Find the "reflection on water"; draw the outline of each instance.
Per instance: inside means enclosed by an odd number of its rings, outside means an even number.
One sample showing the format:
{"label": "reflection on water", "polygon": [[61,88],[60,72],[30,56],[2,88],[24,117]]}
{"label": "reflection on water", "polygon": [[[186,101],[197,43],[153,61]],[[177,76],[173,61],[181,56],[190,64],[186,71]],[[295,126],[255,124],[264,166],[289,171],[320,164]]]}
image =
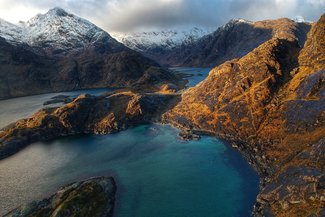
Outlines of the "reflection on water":
{"label": "reflection on water", "polygon": [[14,98],[5,100],[0,100],[0,129],[6,126],[11,123],[20,119],[29,117],[30,116],[40,109],[44,107],[57,106],[61,105],[61,103],[44,106],[43,103],[49,100],[53,97],[59,95],[65,95],[75,97],[81,94],[88,93],[94,95],[99,95],[109,90],[107,89],[95,89],[91,90],[84,90],[68,92],[54,93],[45,94]]}
{"label": "reflection on water", "polygon": [[115,211],[115,217],[143,217],[150,216],[161,217],[172,216],[179,217],[249,216],[258,190],[258,179],[256,175],[238,153],[230,149],[221,141],[212,137],[204,137],[198,141],[183,142],[177,139],[177,130],[169,126],[155,125],[143,125],[117,134],[102,136],[90,136],[66,138],[47,143],[35,143],[17,154],[0,162],[0,210],[7,211],[19,204],[44,197],[54,192],[62,185],[78,180],[101,175],[113,175],[118,183],[118,198]]}

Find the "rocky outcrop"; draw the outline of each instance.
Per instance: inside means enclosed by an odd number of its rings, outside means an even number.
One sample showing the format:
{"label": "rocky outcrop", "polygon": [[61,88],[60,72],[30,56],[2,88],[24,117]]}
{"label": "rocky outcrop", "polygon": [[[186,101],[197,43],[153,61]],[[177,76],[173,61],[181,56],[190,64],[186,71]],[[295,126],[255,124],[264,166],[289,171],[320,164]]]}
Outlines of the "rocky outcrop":
{"label": "rocky outcrop", "polygon": [[[0,21],[0,99],[21,96],[44,93],[83,89],[106,87],[125,87],[132,86],[136,83],[145,80],[151,80],[150,85],[159,89],[161,84],[166,83],[172,83],[177,85],[178,78],[168,71],[161,68],[157,63],[126,47],[112,38],[109,34],[87,21],[68,13],[61,9],[56,8],[43,15],[36,16],[21,27],[11,24],[9,31]],[[17,29],[12,32],[10,28]]]}
{"label": "rocky outcrop", "polygon": [[26,217],[30,216],[39,217],[68,217],[73,216],[86,217],[90,216],[99,217],[109,217],[113,216],[114,203],[115,201],[116,186],[113,178],[105,177],[97,177],[99,178],[94,178],[84,181],[76,182],[61,188],[60,190],[48,198],[37,202],[36,201],[17,208],[5,215],[5,217]]}
{"label": "rocky outcrop", "polygon": [[277,216],[324,216],[325,212],[324,206],[325,204],[325,177],[324,173],[325,163],[325,139],[322,139],[295,156],[279,173],[273,180],[262,189],[257,199],[258,202],[257,211],[266,216],[271,213]]}
{"label": "rocky outcrop", "polygon": [[68,135],[85,134],[107,134],[116,132],[138,124],[158,121],[162,113],[166,112],[169,107],[175,105],[178,101],[179,96],[176,94],[162,94],[158,93],[146,94],[138,94],[130,91],[126,92],[112,93],[105,96],[101,96],[97,97],[88,95],[81,95],[71,102],[58,108],[47,108],[39,111],[30,118],[21,120],[7,127],[0,132],[0,160],[11,155],[33,142],[49,140]]}
{"label": "rocky outcrop", "polygon": [[324,211],[324,182],[324,176],[325,170],[323,162],[324,156],[323,148],[325,144],[323,139],[325,135],[325,87],[324,83],[325,69],[325,51],[324,36],[325,14],[319,21],[313,25],[303,49],[298,36],[289,31],[280,31],[271,39],[262,44],[244,57],[227,62],[213,69],[206,80],[182,94],[182,99],[176,107],[164,114],[165,121],[184,128],[199,130],[233,141],[250,162],[258,169],[263,179],[256,209],[256,216],[320,216]]}
{"label": "rocky outcrop", "polygon": [[147,48],[142,53],[163,65],[175,66],[208,67],[214,67],[227,61],[235,58],[239,58],[244,56],[260,45],[272,38],[276,38],[289,34],[298,39],[300,46],[303,46],[306,36],[306,35],[310,28],[310,24],[306,23],[298,23],[288,19],[268,20],[256,22],[252,22],[241,19],[236,19],[219,28],[214,32],[192,41],[188,41],[176,46],[167,49],[163,47],[159,47],[155,46],[151,49]]}

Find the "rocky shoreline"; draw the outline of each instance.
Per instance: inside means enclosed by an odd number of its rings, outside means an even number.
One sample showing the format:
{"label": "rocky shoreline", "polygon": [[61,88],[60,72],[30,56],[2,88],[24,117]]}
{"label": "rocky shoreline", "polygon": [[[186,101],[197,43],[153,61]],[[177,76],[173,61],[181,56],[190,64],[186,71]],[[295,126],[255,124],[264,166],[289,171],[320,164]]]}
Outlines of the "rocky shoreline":
{"label": "rocky shoreline", "polygon": [[[324,188],[325,180],[324,171],[315,169],[310,174],[310,168],[300,168],[297,166],[289,169],[289,171],[285,171],[280,175],[288,180],[283,180],[273,179],[277,171],[268,165],[272,164],[267,160],[263,154],[259,154],[256,150],[250,148],[250,144],[244,141],[241,141],[230,135],[220,134],[215,132],[191,128],[191,129],[164,119],[163,124],[168,124],[181,130],[181,132],[190,132],[190,134],[200,136],[213,136],[219,139],[224,140],[226,144],[239,151],[244,158],[254,169],[258,174],[260,178],[260,192],[255,203],[252,216],[261,217],[268,217],[277,216],[272,210],[270,201],[274,200],[274,194],[278,194],[275,192],[269,191],[270,188],[278,192],[280,188],[284,195],[286,188],[293,188],[290,193],[277,198],[278,201],[282,200],[283,208],[288,209],[290,205],[295,205],[306,202],[309,198],[305,198],[305,196],[311,197],[313,201],[319,200],[319,204],[317,207],[322,211],[314,216],[321,216],[325,215],[325,205]],[[312,160],[317,163],[321,159],[323,166],[325,162],[324,158],[325,154],[325,139],[321,139],[312,146],[312,153],[306,151],[297,153],[296,157],[300,158],[302,157],[306,160]],[[299,198],[297,201],[291,200],[291,202],[286,201],[289,194],[291,198]],[[308,216],[298,212],[296,216]],[[192,136],[188,136],[184,139],[186,140]],[[305,186],[314,186],[309,188]],[[291,173],[292,170],[296,172]],[[293,216],[289,214],[288,216]]]}

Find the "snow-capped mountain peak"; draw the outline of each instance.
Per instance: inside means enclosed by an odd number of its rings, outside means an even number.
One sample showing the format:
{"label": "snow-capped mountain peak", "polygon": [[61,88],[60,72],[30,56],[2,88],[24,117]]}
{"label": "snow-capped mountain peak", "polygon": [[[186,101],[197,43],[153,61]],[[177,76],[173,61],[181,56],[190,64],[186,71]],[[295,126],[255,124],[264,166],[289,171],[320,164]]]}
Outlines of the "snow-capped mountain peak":
{"label": "snow-capped mountain peak", "polygon": [[25,43],[33,47],[54,48],[57,50],[65,50],[69,49],[82,48],[99,41],[106,41],[114,43],[117,43],[109,34],[90,22],[84,19],[67,12],[61,8],[53,8],[46,13],[37,15],[26,22],[21,22],[17,25],[12,24],[4,21],[0,21],[0,36],[11,42],[18,43]]}
{"label": "snow-capped mountain peak", "polygon": [[227,23],[221,27],[221,30],[225,30],[229,28],[231,28],[236,25],[241,24],[253,24],[253,22],[245,19],[239,18],[234,18],[236,19],[232,19]]}
{"label": "snow-capped mountain peak", "polygon": [[48,14],[53,14],[57,16],[65,16],[69,15],[65,10],[59,7],[57,7],[50,9],[48,12]]}

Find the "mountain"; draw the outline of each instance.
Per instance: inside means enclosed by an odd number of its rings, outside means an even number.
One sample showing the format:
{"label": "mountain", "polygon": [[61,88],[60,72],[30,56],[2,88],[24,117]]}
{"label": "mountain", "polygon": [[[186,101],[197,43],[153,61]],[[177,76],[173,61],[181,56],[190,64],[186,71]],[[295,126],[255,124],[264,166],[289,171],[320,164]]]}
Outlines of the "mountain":
{"label": "mountain", "polygon": [[[189,38],[194,40],[184,40],[179,43],[174,43],[170,47],[168,43],[146,43],[151,40],[152,34],[142,34],[141,37],[131,35],[125,39],[118,39],[127,46],[137,48],[143,54],[155,60],[161,64],[171,66],[212,67],[220,64],[228,60],[242,57],[263,43],[275,36],[282,34],[283,32],[295,34],[301,43],[305,40],[304,37],[310,28],[310,24],[302,22],[298,22],[288,19],[269,20],[256,22],[253,22],[242,19],[233,19],[226,24],[208,35],[209,31],[199,31],[200,34],[194,34],[194,36]],[[164,40],[168,42],[168,37],[173,38],[168,34]]]}
{"label": "mountain", "polygon": [[324,177],[325,169],[324,157],[325,153],[325,81],[325,45],[324,40],[325,28],[325,13],[317,23],[313,25],[307,36],[300,33],[299,25],[287,19],[254,23],[259,25],[273,24],[274,28],[271,38],[241,58],[228,61],[214,68],[203,82],[183,93],[180,102],[171,110],[164,114],[165,121],[180,127],[194,131],[201,131],[218,136],[232,142],[237,147],[259,172],[262,178],[261,190],[255,208],[255,216],[324,216],[324,191],[325,181]]}
{"label": "mountain", "polygon": [[131,49],[136,50],[140,52],[147,53],[152,50],[159,49],[166,49],[166,50],[175,48],[183,44],[188,44],[192,43],[201,37],[208,34],[214,31],[210,28],[204,28],[192,27],[194,28],[181,30],[175,29],[164,30],[156,31],[142,32],[120,33],[113,33],[112,36],[125,45]]}
{"label": "mountain", "polygon": [[124,46],[119,43],[106,32],[88,21],[68,13],[60,8],[53,8],[45,14],[39,14],[26,22],[21,22],[17,25],[11,24],[2,20],[0,23],[1,30],[0,37],[4,38],[9,42],[17,44],[26,44],[41,51],[46,51],[47,54],[65,54],[72,50],[75,52],[77,51],[81,51],[92,45],[105,45],[109,52],[125,50]]}
{"label": "mountain", "polygon": [[190,45],[196,42],[200,38],[204,36],[213,32],[212,28],[202,28],[194,27],[190,29],[181,30],[175,29],[156,31],[146,32],[124,33],[114,33],[112,36],[125,45],[130,48],[135,50],[152,59],[164,65],[170,65],[169,61],[165,60],[165,55],[182,46]]}
{"label": "mountain", "polygon": [[177,79],[170,73],[160,68],[158,64],[153,61],[130,49],[118,42],[106,32],[88,21],[68,13],[60,8],[55,8],[50,10],[45,14],[40,14],[26,22],[20,22],[17,26],[0,19],[0,66],[2,70],[0,72],[0,98],[4,98],[51,92],[63,91],[87,88],[134,86],[139,79],[143,84],[145,79],[152,81],[151,74],[155,77],[155,83],[158,89],[161,83],[177,83]]}

